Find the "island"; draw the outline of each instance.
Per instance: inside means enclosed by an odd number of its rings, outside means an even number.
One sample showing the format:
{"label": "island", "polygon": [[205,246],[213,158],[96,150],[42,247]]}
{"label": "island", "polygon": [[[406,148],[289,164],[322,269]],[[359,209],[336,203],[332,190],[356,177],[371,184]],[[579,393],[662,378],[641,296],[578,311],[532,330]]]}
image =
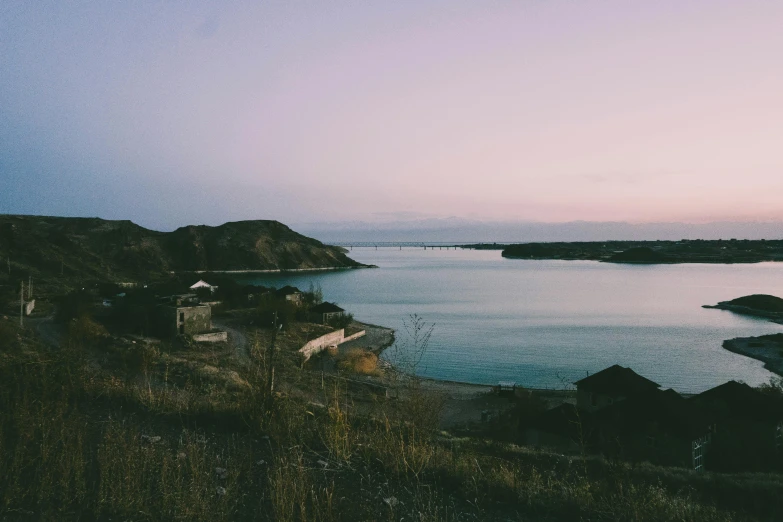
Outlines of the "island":
{"label": "island", "polygon": [[[779,375],[783,376],[783,333],[750,337],[743,337],[726,340],[722,345],[727,350],[762,361],[766,369]],[[703,308],[725,310],[744,315],[766,318],[776,323],[783,324],[783,299],[775,296],[764,294],[753,294],[728,301],[724,301],[714,305],[703,305]]]}
{"label": "island", "polygon": [[647,264],[708,263],[754,263],[766,261],[783,261],[783,240],[748,240],[740,239],[718,240],[693,240],[684,239],[677,241],[616,241],[594,242],[544,242],[511,244],[495,243],[479,243],[462,246],[466,248],[484,250],[502,250],[502,256],[511,259],[539,259],[592,260],[605,262]]}
{"label": "island", "polygon": [[750,357],[764,362],[764,367],[770,371],[778,375],[783,376],[783,333],[773,334],[754,337],[738,338],[730,339],[723,342],[722,346],[729,351]]}
{"label": "island", "polygon": [[727,301],[720,302],[715,305],[703,305],[704,308],[727,310],[740,314],[766,318],[776,323],[783,324],[783,299],[775,296],[763,294],[754,294]]}

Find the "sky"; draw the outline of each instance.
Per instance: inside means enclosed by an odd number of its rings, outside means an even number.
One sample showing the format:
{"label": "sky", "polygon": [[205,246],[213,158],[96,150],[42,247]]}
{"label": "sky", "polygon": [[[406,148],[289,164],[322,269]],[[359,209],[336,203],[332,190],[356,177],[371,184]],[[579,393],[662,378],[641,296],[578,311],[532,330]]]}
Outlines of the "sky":
{"label": "sky", "polygon": [[599,0],[268,1],[226,2],[187,1],[81,2],[3,0],[0,4],[0,212],[128,219],[159,230],[245,219],[275,219],[287,223],[453,217],[478,220],[554,222],[574,221],[685,222],[783,220],[783,1],[663,0],[654,2]]}

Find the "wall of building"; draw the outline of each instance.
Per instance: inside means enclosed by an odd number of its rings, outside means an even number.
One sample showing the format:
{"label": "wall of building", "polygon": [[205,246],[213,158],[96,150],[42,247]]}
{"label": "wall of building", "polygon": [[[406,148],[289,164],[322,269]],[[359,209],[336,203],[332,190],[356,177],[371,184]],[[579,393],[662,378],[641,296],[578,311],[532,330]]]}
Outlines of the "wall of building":
{"label": "wall of building", "polygon": [[583,411],[595,411],[613,404],[623,399],[625,397],[615,397],[599,394],[589,392],[585,390],[581,390],[577,389],[577,407]]}
{"label": "wall of building", "polygon": [[211,320],[211,308],[206,305],[199,305],[195,306],[160,306],[159,311],[162,334],[171,336],[175,336],[180,334],[189,335],[194,335],[210,331],[212,329]]}

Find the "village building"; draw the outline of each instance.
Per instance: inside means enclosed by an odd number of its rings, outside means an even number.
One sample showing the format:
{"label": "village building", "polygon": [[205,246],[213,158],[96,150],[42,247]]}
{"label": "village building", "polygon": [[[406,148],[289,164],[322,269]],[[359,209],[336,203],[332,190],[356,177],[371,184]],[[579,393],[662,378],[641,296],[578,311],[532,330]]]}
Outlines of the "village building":
{"label": "village building", "polygon": [[639,375],[629,368],[614,365],[597,373],[575,382],[577,389],[577,407],[584,411],[593,412],[628,398],[658,389],[660,385]]}
{"label": "village building", "polygon": [[212,331],[211,316],[211,307],[205,304],[201,304],[195,294],[184,294],[163,298],[157,308],[159,329],[162,335],[173,337],[177,335],[196,335]]}
{"label": "village building", "polygon": [[522,443],[529,446],[546,447],[566,451],[579,451],[590,445],[590,440],[593,430],[592,417],[589,413],[581,412],[573,404],[565,403],[542,413],[521,428]]}
{"label": "village building", "polygon": [[284,298],[285,300],[293,303],[298,305],[302,303],[303,295],[301,291],[295,287],[287,285],[275,291],[275,295],[280,298]]}
{"label": "village building", "polygon": [[343,317],[345,310],[335,304],[327,302],[324,302],[309,309],[309,317],[311,322],[322,324],[326,324],[331,320],[338,317]]}
{"label": "village building", "polygon": [[715,469],[728,471],[747,470],[768,470],[778,468],[783,464],[783,406],[780,399],[768,395],[743,383],[730,381],[695,396],[688,400],[708,415],[712,426],[713,436],[712,459]]}
{"label": "village building", "polygon": [[694,403],[670,389],[662,390],[655,388],[615,403],[594,413],[595,444],[604,454],[628,460],[647,461],[658,465],[685,467],[704,472],[711,440],[711,426],[708,416]]}
{"label": "village building", "polygon": [[200,289],[208,289],[212,293],[216,292],[219,287],[211,285],[203,280],[199,280],[199,281],[190,286],[190,290],[196,291]]}

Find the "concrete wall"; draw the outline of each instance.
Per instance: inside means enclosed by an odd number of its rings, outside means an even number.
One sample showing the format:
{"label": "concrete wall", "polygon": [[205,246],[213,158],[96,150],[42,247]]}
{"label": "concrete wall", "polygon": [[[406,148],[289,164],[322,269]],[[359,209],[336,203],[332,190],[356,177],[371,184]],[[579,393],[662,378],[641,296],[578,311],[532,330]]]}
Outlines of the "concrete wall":
{"label": "concrete wall", "polygon": [[25,303],[24,306],[24,313],[27,317],[31,314],[35,307],[35,300],[31,300],[31,301]]}
{"label": "concrete wall", "polygon": [[340,329],[312,340],[305,344],[299,351],[303,358],[304,363],[312,356],[321,352],[330,346],[337,346],[348,341],[363,337],[366,333],[365,329],[360,331],[347,337],[344,336],[344,329]]}
{"label": "concrete wall", "polygon": [[222,342],[227,342],[228,338],[227,336],[227,332],[223,331],[215,332],[200,334],[193,335],[193,340],[197,342],[205,342],[209,343]]}
{"label": "concrete wall", "polygon": [[313,355],[319,353],[329,346],[335,346],[341,344],[344,339],[344,329],[340,329],[311,340],[298,350],[302,355],[304,361],[306,361]]}
{"label": "concrete wall", "polygon": [[366,332],[365,330],[361,330],[361,331],[346,337],[342,340],[342,344],[343,343],[365,336]]}

